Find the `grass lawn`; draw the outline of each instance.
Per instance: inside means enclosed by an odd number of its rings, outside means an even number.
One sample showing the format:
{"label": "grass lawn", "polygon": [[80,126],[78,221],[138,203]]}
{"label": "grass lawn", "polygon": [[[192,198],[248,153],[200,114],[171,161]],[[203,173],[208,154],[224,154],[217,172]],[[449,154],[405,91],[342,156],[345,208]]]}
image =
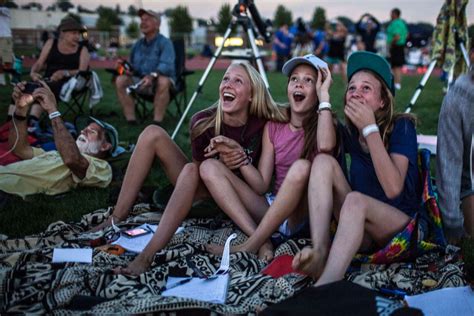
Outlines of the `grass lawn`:
{"label": "grass lawn", "polygon": [[[0,210],[0,233],[13,237],[40,232],[46,228],[49,223],[59,220],[68,221],[78,220],[81,215],[103,207],[114,205],[114,200],[120,187],[120,182],[114,182],[109,189],[102,189],[80,188],[72,192],[56,197],[44,196],[35,196],[29,197],[25,200],[17,199],[9,205],[9,210]],[[128,126],[122,117],[120,107],[110,80],[110,75],[103,70],[98,70],[105,94],[103,99],[94,109],[94,115],[114,125],[118,130],[122,144],[136,143],[137,137],[150,120],[137,126]],[[436,134],[439,109],[443,98],[441,81],[432,76],[412,111],[419,117],[418,132],[425,134]],[[191,114],[214,103],[218,94],[218,87],[224,71],[212,71],[207,80],[202,93],[195,102],[191,110]],[[421,76],[404,76],[403,81],[403,90],[397,92],[396,101],[398,110],[403,112],[420,80]],[[276,101],[285,102],[286,98],[286,79],[282,74],[268,73],[272,95]],[[333,86],[331,90],[332,103],[341,119],[342,117],[343,84],[340,76],[335,75]],[[166,185],[166,180],[157,163],[146,180],[145,186],[154,187]],[[11,93],[11,87],[0,87],[0,117],[1,122],[5,119]],[[177,138],[178,144],[190,158],[189,134],[187,130],[190,114]],[[174,115],[175,107],[173,103],[165,120],[164,125],[171,135],[178,120]],[[188,78],[188,99],[190,98],[204,71],[197,71]],[[73,121],[73,116],[66,116],[66,120]]]}

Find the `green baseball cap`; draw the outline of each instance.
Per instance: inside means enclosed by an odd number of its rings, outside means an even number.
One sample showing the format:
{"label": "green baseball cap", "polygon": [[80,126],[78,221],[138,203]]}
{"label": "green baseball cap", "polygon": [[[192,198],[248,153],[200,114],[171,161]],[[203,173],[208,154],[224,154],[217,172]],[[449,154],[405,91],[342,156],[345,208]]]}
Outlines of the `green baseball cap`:
{"label": "green baseball cap", "polygon": [[392,93],[393,97],[395,94],[394,79],[391,72],[391,68],[389,64],[386,59],[374,53],[365,51],[358,51],[351,54],[348,60],[347,71],[347,77],[349,81],[353,75],[357,72],[361,70],[369,70],[378,75],[389,89]]}

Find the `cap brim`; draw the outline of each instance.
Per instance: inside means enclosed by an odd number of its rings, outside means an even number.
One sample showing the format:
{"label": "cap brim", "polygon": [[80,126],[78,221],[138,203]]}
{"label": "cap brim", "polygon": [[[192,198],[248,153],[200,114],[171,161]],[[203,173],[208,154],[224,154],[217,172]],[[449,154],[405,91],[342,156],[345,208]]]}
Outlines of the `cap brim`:
{"label": "cap brim", "polygon": [[306,64],[312,66],[312,67],[327,68],[328,66],[325,62],[321,60],[317,60],[317,64],[316,65],[309,60],[304,56],[300,56],[302,57],[296,57],[291,59],[284,64],[282,68],[282,73],[287,76],[291,74],[295,67],[302,64]]}

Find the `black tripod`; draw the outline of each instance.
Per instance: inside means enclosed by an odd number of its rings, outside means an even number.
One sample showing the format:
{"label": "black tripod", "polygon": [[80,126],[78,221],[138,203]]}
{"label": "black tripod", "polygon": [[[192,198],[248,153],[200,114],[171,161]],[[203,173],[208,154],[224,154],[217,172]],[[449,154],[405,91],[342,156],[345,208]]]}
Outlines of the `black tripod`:
{"label": "black tripod", "polygon": [[207,79],[210,72],[219,57],[220,56],[226,41],[229,37],[233,28],[240,24],[247,34],[252,51],[251,59],[256,62],[259,72],[268,90],[269,86],[261,55],[255,42],[255,33],[251,17],[248,13],[248,7],[245,1],[240,1],[234,8],[233,13],[233,17],[223,37],[222,43],[215,52],[200,80],[196,89],[193,94],[178,123],[171,137],[173,139],[175,138],[189,111],[196,98],[202,91],[204,84]]}

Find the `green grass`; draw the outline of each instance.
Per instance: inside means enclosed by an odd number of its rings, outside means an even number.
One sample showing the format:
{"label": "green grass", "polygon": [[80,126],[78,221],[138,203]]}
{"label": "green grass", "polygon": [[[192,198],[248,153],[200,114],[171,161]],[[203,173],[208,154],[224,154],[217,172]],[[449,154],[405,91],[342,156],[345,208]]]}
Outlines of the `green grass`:
{"label": "green grass", "polygon": [[[113,204],[121,183],[113,183],[110,189],[91,189],[81,188],[59,197],[41,196],[32,196],[24,200],[16,199],[9,205],[8,210],[0,210],[0,233],[13,237],[39,232],[45,229],[49,223],[57,220],[70,221],[78,220],[81,215]],[[121,110],[111,83],[109,74],[103,70],[97,70],[101,80],[105,95],[103,99],[94,109],[94,115],[111,123],[118,129],[121,141],[124,145],[136,142],[138,136],[143,129],[151,120],[145,122],[137,126],[128,126],[122,117]],[[419,116],[418,132],[425,134],[436,134],[438,115],[443,96],[441,82],[433,75],[412,111]],[[191,110],[189,119],[193,113],[214,103],[217,98],[219,83],[224,71],[216,71],[211,72],[204,86],[203,93],[198,97]],[[420,80],[421,76],[404,76],[403,81],[404,90],[397,92],[396,101],[398,110],[403,112]],[[279,102],[286,102],[286,78],[281,74],[267,73],[274,99]],[[343,83],[340,76],[335,75],[334,82],[331,92],[332,102],[340,118],[342,118]],[[144,186],[164,186],[167,182],[157,163],[146,181]],[[11,87],[0,87],[0,113],[5,113],[0,117],[0,121],[4,121],[11,94]],[[190,153],[188,126],[188,120],[183,125],[176,141],[189,157]],[[175,107],[173,103],[164,123],[165,127],[171,134],[178,120],[174,115]],[[203,72],[199,70],[188,78],[188,100],[191,96]],[[66,119],[73,122],[73,117],[69,115]]]}

